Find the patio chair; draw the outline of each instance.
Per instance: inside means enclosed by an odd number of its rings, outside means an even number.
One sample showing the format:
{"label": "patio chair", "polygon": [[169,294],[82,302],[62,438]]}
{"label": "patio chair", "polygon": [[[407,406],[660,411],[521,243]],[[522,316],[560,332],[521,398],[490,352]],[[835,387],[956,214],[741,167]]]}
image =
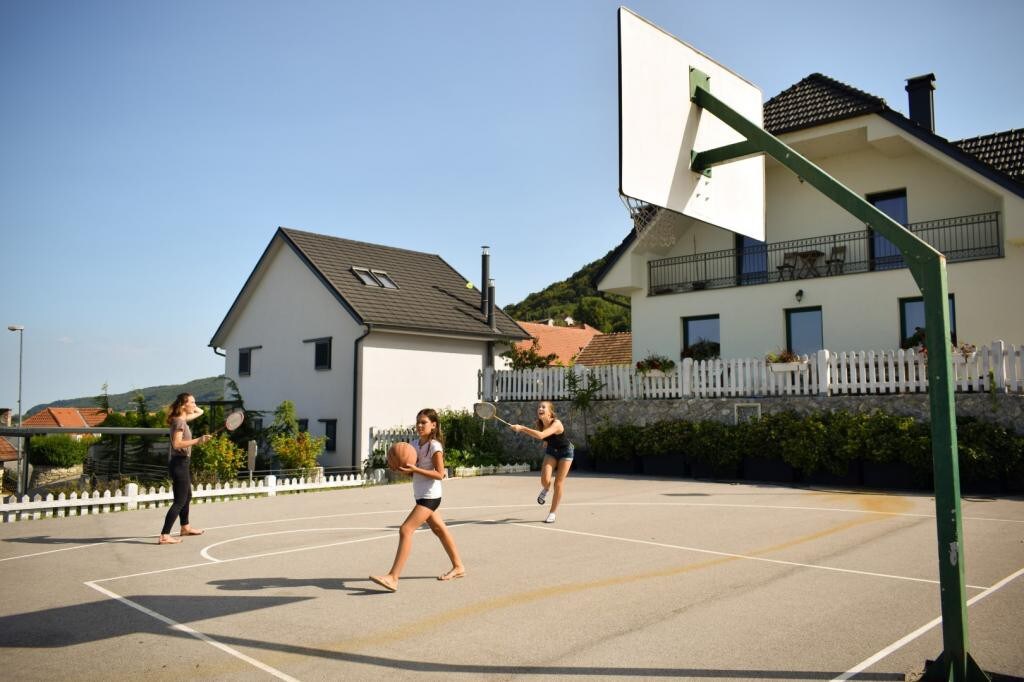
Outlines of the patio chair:
{"label": "patio chair", "polygon": [[787,278],[785,273],[789,272],[788,279],[793,280],[798,257],[797,252],[788,252],[784,254],[783,263],[777,266],[779,281]]}
{"label": "patio chair", "polygon": [[843,270],[845,262],[846,246],[833,246],[829,257],[826,261],[827,268],[826,275],[843,274]]}

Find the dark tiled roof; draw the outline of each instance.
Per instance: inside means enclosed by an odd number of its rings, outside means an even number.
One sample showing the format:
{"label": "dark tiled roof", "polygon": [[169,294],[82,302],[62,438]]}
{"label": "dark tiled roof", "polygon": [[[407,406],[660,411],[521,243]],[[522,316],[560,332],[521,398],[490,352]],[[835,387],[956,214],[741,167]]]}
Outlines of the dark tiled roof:
{"label": "dark tiled roof", "polygon": [[764,106],[764,129],[774,135],[872,113],[880,113],[888,109],[885,100],[818,73],[813,73],[767,101]]}
{"label": "dark tiled roof", "polygon": [[632,340],[630,332],[618,332],[594,337],[576,358],[576,363],[585,366],[632,364]]}
{"label": "dark tiled roof", "polygon": [[[496,333],[486,325],[486,316],[480,312],[480,292],[475,288],[467,288],[467,280],[437,255],[356,241],[280,227],[277,234],[290,244],[321,280],[362,323],[380,327],[443,333],[447,335],[521,339],[529,336],[499,308],[495,308]],[[353,266],[385,271],[399,288],[393,289],[365,285],[352,271]]]}
{"label": "dark tiled roof", "polygon": [[1007,131],[951,142],[956,146],[987,164],[1020,182],[1024,182],[1024,129],[1015,129]]}

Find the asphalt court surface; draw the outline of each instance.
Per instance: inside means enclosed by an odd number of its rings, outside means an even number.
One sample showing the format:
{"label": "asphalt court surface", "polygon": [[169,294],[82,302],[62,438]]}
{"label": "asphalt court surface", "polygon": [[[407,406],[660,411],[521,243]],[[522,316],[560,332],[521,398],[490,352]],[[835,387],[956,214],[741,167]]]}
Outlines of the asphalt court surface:
{"label": "asphalt court surface", "polygon": [[[442,583],[435,579],[450,566],[438,540],[425,528],[418,533],[397,593],[385,593],[366,577],[389,570],[397,544],[397,528],[413,506],[409,484],[193,505],[192,522],[208,532],[169,547],[154,544],[165,509],[0,524],[0,569],[5,577],[0,606],[0,649],[7,679],[183,679],[250,680],[420,679],[665,678],[704,680],[902,680],[942,650],[934,501],[928,496],[573,473],[556,524],[542,523],[549,507],[536,504],[537,474],[446,480],[442,509],[468,569],[466,578]],[[1024,678],[1024,499],[967,497],[963,502],[966,577],[972,654],[983,668],[1000,675]]]}

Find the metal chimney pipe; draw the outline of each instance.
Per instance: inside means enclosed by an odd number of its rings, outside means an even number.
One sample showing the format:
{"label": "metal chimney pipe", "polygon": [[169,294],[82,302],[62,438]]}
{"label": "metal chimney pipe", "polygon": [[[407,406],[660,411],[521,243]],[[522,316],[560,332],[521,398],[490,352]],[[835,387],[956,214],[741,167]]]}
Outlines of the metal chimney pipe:
{"label": "metal chimney pipe", "polygon": [[908,94],[909,119],[915,123],[931,132],[935,130],[933,96],[935,77],[933,73],[927,74],[907,79],[907,84],[905,88]]}
{"label": "metal chimney pipe", "polygon": [[489,246],[485,245],[482,248],[481,264],[482,268],[481,283],[481,290],[480,313],[486,315],[488,310],[488,286],[490,281],[489,268]]}
{"label": "metal chimney pipe", "polygon": [[488,308],[487,309],[487,323],[493,332],[497,331],[495,316],[495,287],[493,279],[489,279],[487,289]]}

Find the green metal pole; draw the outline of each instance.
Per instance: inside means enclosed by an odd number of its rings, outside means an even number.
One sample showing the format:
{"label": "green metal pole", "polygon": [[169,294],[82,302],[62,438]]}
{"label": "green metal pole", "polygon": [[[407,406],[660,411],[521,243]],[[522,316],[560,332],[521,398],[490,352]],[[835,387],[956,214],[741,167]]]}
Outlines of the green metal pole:
{"label": "green metal pole", "polygon": [[755,148],[773,157],[838,205],[887,238],[900,250],[924,298],[933,462],[943,636],[943,654],[925,670],[925,678],[960,681],[989,679],[968,653],[967,612],[954,397],[952,376],[947,283],[944,256],[791,148],[710,94],[708,76],[691,68],[690,79],[691,99],[701,108],[711,113],[745,137],[746,141],[692,154],[691,171],[705,174],[711,166],[750,155]]}

